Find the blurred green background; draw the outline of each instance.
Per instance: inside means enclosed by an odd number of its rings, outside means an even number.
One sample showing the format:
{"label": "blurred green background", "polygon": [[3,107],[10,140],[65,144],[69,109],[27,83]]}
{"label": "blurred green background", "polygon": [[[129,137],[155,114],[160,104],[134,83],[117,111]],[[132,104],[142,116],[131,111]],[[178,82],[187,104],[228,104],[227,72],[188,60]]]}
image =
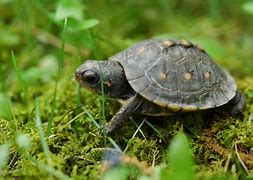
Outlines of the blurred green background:
{"label": "blurred green background", "polygon": [[[96,59],[105,59],[139,41],[150,38],[184,38],[201,45],[218,64],[229,70],[248,99],[246,118],[252,117],[253,109],[252,103],[253,93],[253,0],[247,0],[140,0],[21,0],[0,0],[0,145],[0,161],[0,176],[5,177],[36,177],[36,173],[41,178],[56,177],[65,179],[65,174],[75,178],[97,177],[99,166],[94,163],[100,160],[101,154],[90,153],[92,148],[103,147],[103,141],[88,132],[98,132],[88,117],[80,117],[73,120],[81,111],[72,110],[81,103],[87,103],[97,96],[80,89],[73,80],[73,74],[76,68],[84,61],[91,58]],[[198,164],[199,178],[208,177],[214,177],[218,174],[224,175],[220,157],[210,154],[205,154],[200,144],[191,141],[195,148],[193,153],[202,152],[195,160]],[[252,136],[252,123],[246,125],[233,125],[246,134],[234,135],[235,129],[230,131],[231,125],[223,126],[229,129],[221,129],[219,136],[225,148],[230,149],[235,141],[232,137],[237,137],[236,142],[240,142],[247,147],[248,153],[252,153]],[[87,105],[92,117],[101,124],[100,104],[98,99],[93,104]],[[230,174],[232,178],[252,176],[252,168],[245,172],[242,167],[234,171],[232,164]],[[135,154],[133,142],[128,141],[132,135],[128,132],[123,135],[128,138],[114,137],[117,143],[124,146],[129,142],[133,149],[129,149],[130,154]],[[106,104],[107,120],[116,112],[117,104],[108,100]],[[166,136],[169,140],[181,126],[174,120]],[[164,162],[164,152],[167,147],[168,143],[158,145],[160,154],[157,162]],[[50,161],[47,155],[47,145],[43,146],[43,136],[45,136],[52,156]],[[193,124],[190,136],[197,139],[201,136],[201,132],[195,132]],[[152,143],[147,142],[143,147],[150,148],[158,147],[151,137]],[[35,97],[40,97],[40,109],[35,104]],[[39,133],[41,126],[44,130],[45,135]],[[85,159],[77,158],[76,154],[83,155]],[[41,117],[42,125],[34,125],[41,120],[37,117]],[[138,157],[140,161],[148,159]],[[242,142],[240,137],[247,137]],[[93,140],[94,145],[88,143]],[[130,132],[134,132],[133,128]]]}

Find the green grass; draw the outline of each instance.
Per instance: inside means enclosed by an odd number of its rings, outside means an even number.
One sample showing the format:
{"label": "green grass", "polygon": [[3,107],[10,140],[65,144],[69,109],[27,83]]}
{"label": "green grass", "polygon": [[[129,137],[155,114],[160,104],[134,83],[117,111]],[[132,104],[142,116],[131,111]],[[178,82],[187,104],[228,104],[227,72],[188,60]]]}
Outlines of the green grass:
{"label": "green grass", "polygon": [[101,102],[101,106],[102,122],[103,131],[104,139],[104,146],[108,145],[107,144],[107,137],[105,125],[106,125],[106,121],[105,106],[105,102],[104,87],[104,79],[102,67],[101,67],[99,63],[100,78],[101,90],[101,94],[100,98]]}
{"label": "green grass", "polygon": [[35,103],[35,108],[36,114],[35,118],[36,122],[36,127],[38,131],[43,150],[47,159],[48,164],[49,163],[53,163],[52,162],[50,155],[50,152],[46,139],[44,132],[42,128],[40,113],[40,99],[38,98],[36,98]]}
{"label": "green grass", "polygon": [[18,79],[19,84],[21,89],[21,98],[22,98],[25,103],[27,98],[26,86],[24,81],[22,75],[21,71],[18,65],[13,51],[11,51],[12,61],[15,69],[16,75]]}
{"label": "green grass", "polygon": [[[253,131],[253,82],[252,73],[253,63],[252,58],[253,34],[252,5],[251,1],[240,1],[236,0],[226,1],[177,1],[153,0],[137,1],[131,0],[118,2],[112,1],[68,1],[64,0],[54,1],[43,0],[33,1],[19,0],[0,1],[0,107],[0,177],[6,179],[20,178],[25,179],[102,179],[122,178],[126,177],[136,179],[245,179],[253,177],[252,137]],[[219,65],[227,69],[235,77],[239,90],[243,92],[247,99],[247,104],[244,114],[244,119],[222,117],[213,121],[208,121],[203,113],[194,113],[162,118],[133,115],[115,134],[100,136],[100,128],[113,117],[120,107],[118,103],[105,97],[103,91],[99,96],[85,90],[73,81],[73,75],[77,67],[87,59],[105,59],[140,40],[154,38],[167,38],[176,37],[189,39],[203,46]],[[107,167],[102,155],[111,149],[122,152],[119,157],[106,159],[118,163],[118,167],[112,168]],[[100,86],[103,90],[103,80]]]}
{"label": "green grass", "polygon": [[60,58],[58,64],[58,68],[57,77],[55,82],[54,93],[52,101],[52,103],[50,115],[48,121],[47,133],[47,137],[49,137],[51,135],[52,131],[52,126],[54,115],[56,103],[56,99],[57,93],[58,83],[59,79],[63,73],[64,57],[64,52],[66,36],[67,26],[67,18],[65,18],[64,21],[62,36],[62,40],[60,52]]}

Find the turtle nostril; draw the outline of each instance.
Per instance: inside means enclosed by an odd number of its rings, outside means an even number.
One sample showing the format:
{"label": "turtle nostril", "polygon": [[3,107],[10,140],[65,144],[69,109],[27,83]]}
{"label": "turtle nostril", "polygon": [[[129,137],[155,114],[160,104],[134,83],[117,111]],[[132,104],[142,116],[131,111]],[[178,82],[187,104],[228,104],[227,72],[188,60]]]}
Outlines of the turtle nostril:
{"label": "turtle nostril", "polygon": [[76,80],[80,80],[82,75],[83,74],[79,71],[76,71],[75,74],[75,78]]}

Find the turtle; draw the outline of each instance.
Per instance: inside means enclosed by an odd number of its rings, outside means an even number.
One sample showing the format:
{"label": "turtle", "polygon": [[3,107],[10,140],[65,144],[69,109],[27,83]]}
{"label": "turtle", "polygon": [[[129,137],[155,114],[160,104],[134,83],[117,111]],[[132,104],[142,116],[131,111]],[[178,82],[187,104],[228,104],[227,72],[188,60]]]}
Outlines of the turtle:
{"label": "turtle", "polygon": [[143,114],[153,116],[166,116],[184,113],[204,110],[227,106],[231,115],[242,113],[245,105],[245,97],[238,89],[235,81],[228,71],[218,66],[203,48],[185,39],[148,39],[137,43],[130,47],[110,57],[106,60],[87,60],[76,69],[75,74],[75,79],[81,86],[93,92],[101,94],[103,89],[104,95],[111,98],[117,99],[122,105],[118,112],[113,116],[111,120],[106,126],[106,133],[112,133],[116,129],[120,128],[124,122],[133,114]]}

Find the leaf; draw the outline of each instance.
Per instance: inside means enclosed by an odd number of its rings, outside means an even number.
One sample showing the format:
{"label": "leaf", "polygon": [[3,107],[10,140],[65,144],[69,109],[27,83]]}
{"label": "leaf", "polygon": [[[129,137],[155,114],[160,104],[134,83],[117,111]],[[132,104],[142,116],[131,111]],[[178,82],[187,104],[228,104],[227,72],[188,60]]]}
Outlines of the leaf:
{"label": "leaf", "polygon": [[83,30],[91,28],[97,25],[99,22],[97,19],[88,19],[86,20],[82,23],[80,28]]}
{"label": "leaf", "polygon": [[73,18],[68,18],[68,29],[73,32],[77,31],[84,30],[91,28],[97,25],[100,22],[96,19],[88,19],[83,21],[79,21]]}
{"label": "leaf", "polygon": [[193,164],[194,166],[193,159],[191,153],[190,145],[189,144],[186,137],[183,133],[180,132],[172,139],[167,156],[170,166],[171,170],[170,179],[177,180],[185,179],[190,180],[194,179],[194,173]]}
{"label": "leaf", "polygon": [[249,14],[253,15],[253,1],[248,1],[250,2],[245,2],[242,6],[243,11]]}
{"label": "leaf", "polygon": [[59,3],[57,6],[55,14],[55,19],[56,21],[63,20],[66,18],[70,18],[70,17],[76,20],[81,21],[82,21],[84,17],[83,18],[83,14],[82,10],[83,11],[80,4],[80,6],[64,6],[64,5]]}
{"label": "leaf", "polygon": [[6,96],[0,93],[0,117],[8,119],[11,119],[12,117],[12,112],[9,98]]}

